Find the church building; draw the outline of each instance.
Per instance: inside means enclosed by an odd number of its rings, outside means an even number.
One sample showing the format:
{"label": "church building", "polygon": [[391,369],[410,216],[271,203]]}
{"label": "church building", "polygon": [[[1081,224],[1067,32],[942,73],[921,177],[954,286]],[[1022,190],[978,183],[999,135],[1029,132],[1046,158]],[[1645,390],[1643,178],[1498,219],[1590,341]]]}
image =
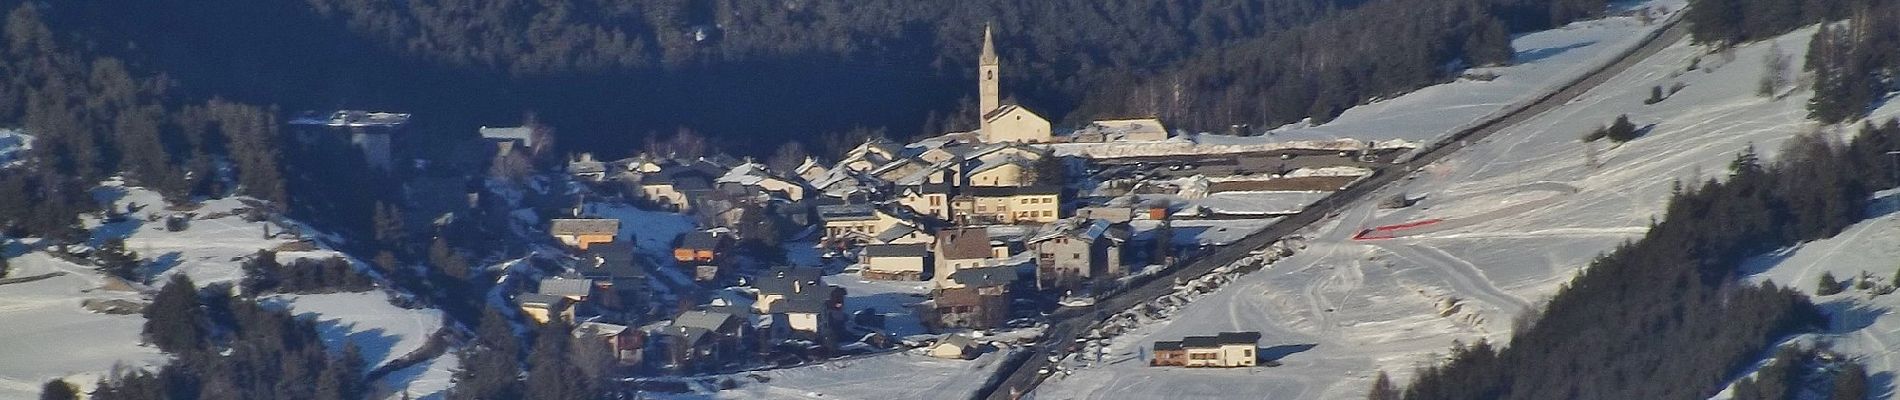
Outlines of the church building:
{"label": "church building", "polygon": [[1000,105],[1000,61],[994,47],[990,29],[986,25],[982,50],[979,62],[979,101],[980,135],[981,141],[988,143],[1017,142],[1028,143],[1042,143],[1052,141],[1051,123],[1041,116],[1019,105]]}

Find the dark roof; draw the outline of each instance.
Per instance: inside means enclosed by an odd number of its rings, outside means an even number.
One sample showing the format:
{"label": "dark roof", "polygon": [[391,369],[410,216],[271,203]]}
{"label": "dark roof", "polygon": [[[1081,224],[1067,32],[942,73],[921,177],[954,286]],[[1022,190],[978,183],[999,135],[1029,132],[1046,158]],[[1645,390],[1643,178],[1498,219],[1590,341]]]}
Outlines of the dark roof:
{"label": "dark roof", "polygon": [[[762,293],[773,294],[793,294],[799,283],[806,287],[817,287],[823,285],[822,276],[822,271],[816,268],[806,268],[782,266],[772,268],[757,277],[751,285]],[[811,292],[816,290],[797,290],[801,292]]]}
{"label": "dark roof", "polygon": [[1153,344],[1153,349],[1158,351],[1177,350],[1182,350],[1184,347],[1182,341],[1158,341]]}
{"label": "dark roof", "polygon": [[646,272],[635,263],[634,254],[634,247],[631,243],[621,242],[593,244],[583,251],[576,269],[583,277],[591,279],[642,279],[646,278]]}
{"label": "dark roof", "polygon": [[876,239],[881,242],[889,242],[904,237],[921,230],[913,225],[899,223],[877,234]]}
{"label": "dark roof", "polygon": [[520,306],[531,306],[551,308],[557,308],[566,301],[565,297],[553,295],[537,293],[523,293],[515,297],[515,303]]}
{"label": "dark roof", "polygon": [[989,267],[985,268],[963,269],[952,273],[949,277],[952,281],[972,287],[988,287],[1008,285],[1017,278],[1016,268],[1006,267]]}
{"label": "dark roof", "polygon": [[538,287],[538,293],[543,294],[561,296],[587,296],[591,294],[594,284],[591,279],[572,279],[556,277],[540,280]]}
{"label": "dark roof", "polygon": [[828,300],[827,296],[801,294],[778,299],[768,305],[768,313],[774,314],[781,313],[822,313],[827,307]]}
{"label": "dark roof", "polygon": [[928,251],[928,246],[924,244],[880,244],[876,245],[868,245],[864,247],[864,256],[869,257],[923,257],[927,255]]}
{"label": "dark roof", "polygon": [[684,233],[680,236],[678,248],[691,249],[716,249],[720,247],[724,238],[716,233],[704,231],[693,231]]}
{"label": "dark roof", "polygon": [[1259,332],[1224,332],[1217,335],[1217,341],[1223,344],[1257,344],[1262,336]]}
{"label": "dark roof", "polygon": [[823,205],[816,207],[822,220],[829,221],[865,220],[876,219],[875,212],[875,208],[867,204],[845,204],[841,205]]}
{"label": "dark roof", "polygon": [[739,320],[732,314],[714,311],[694,310],[681,313],[673,319],[672,325],[693,329],[713,331],[734,331]]}
{"label": "dark roof", "polygon": [[964,259],[982,259],[991,257],[990,240],[986,228],[970,228],[966,227],[943,231],[939,233],[939,256],[945,259],[959,260]]}
{"label": "dark roof", "polygon": [[945,194],[950,193],[952,186],[948,183],[925,183],[921,184],[905,186],[907,190],[912,190],[922,194]]}
{"label": "dark roof", "polygon": [[1192,336],[1184,337],[1181,342],[1185,348],[1200,348],[1217,347],[1223,345],[1232,345],[1239,344],[1252,345],[1257,344],[1261,336],[1259,332],[1226,332],[1213,336]]}
{"label": "dark roof", "polygon": [[587,219],[551,219],[549,230],[551,234],[558,235],[616,235],[621,222],[617,219],[585,218]]}
{"label": "dark roof", "polygon": [[1051,185],[1045,185],[1043,186],[1011,187],[998,187],[982,186],[968,187],[964,189],[964,194],[975,197],[1004,197],[1020,195],[1059,195],[1063,187]]}

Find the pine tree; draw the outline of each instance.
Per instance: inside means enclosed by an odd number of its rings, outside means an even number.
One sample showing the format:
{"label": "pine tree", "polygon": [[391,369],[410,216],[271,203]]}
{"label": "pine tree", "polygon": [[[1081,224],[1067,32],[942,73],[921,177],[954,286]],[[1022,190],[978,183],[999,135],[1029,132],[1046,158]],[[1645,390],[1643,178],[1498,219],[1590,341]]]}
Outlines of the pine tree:
{"label": "pine tree", "polygon": [[78,389],[71,384],[61,379],[55,379],[45,383],[40,394],[40,400],[78,400]]}
{"label": "pine tree", "polygon": [[1816,294],[1824,296],[1837,294],[1843,291],[1841,283],[1829,272],[1825,272],[1818,278],[1817,285]]}
{"label": "pine tree", "polygon": [[205,342],[204,316],[195,285],[186,274],[174,274],[171,279],[159,292],[144,312],[146,319],[143,330],[144,339],[164,351],[175,354],[184,354],[201,348]]}
{"label": "pine tree", "polygon": [[454,374],[455,385],[449,390],[447,398],[459,400],[489,399],[506,400],[520,399],[523,395],[523,387],[518,378],[521,371],[519,357],[520,342],[506,318],[493,309],[488,309],[484,313],[478,328],[474,345],[466,347],[460,354],[462,365]]}
{"label": "pine tree", "polygon": [[1370,392],[1367,397],[1368,400],[1397,400],[1401,399],[1402,392],[1391,381],[1388,375],[1385,371],[1380,371]]}
{"label": "pine tree", "polygon": [[1857,362],[1848,362],[1835,375],[1830,399],[1840,400],[1867,399],[1869,393],[1868,378],[1864,366]]}
{"label": "pine tree", "polygon": [[557,318],[543,325],[538,331],[530,362],[531,366],[525,383],[528,400],[562,400],[595,398],[595,389],[582,370],[569,359],[569,352],[572,339],[569,333],[571,328],[565,321]]}
{"label": "pine tree", "polygon": [[364,381],[364,361],[358,349],[353,343],[345,342],[344,348],[338,358],[327,363],[320,375],[317,385],[317,400],[353,400],[362,399],[367,392],[367,386]]}

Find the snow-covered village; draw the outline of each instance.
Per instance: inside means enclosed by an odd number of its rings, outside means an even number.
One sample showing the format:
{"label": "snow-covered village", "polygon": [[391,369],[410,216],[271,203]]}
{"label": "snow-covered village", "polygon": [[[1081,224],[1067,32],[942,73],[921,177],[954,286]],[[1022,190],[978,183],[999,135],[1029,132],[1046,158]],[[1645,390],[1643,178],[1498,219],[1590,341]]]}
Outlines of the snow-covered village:
{"label": "snow-covered village", "polygon": [[1849,399],[1894,397],[1900,248],[1900,105],[1896,105],[1900,6],[1860,0],[1408,0],[1339,1],[1221,0],[1206,5],[1135,0],[1043,7],[988,0],[983,11],[941,11],[934,2],[845,6],[826,1],[742,2],[461,1],[395,6],[315,0],[282,5],[6,2],[0,103],[0,399],[1474,399]]}

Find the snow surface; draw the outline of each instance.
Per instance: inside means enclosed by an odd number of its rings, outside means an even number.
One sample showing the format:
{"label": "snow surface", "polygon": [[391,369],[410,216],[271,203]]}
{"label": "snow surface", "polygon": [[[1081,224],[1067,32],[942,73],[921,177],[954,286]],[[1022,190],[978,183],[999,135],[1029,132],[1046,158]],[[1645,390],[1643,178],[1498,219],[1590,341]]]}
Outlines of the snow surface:
{"label": "snow surface", "polygon": [[141,346],[140,332],[145,319],[138,315],[112,315],[93,313],[80,307],[85,298],[138,300],[138,294],[97,290],[104,280],[89,267],[72,264],[43,253],[34,252],[10,258],[12,269],[9,277],[24,277],[64,271],[64,276],[24,283],[0,285],[0,325],[0,375],[0,399],[25,399],[37,397],[44,382],[57,378],[65,378],[87,390],[114,366],[145,367],[163,363],[166,358],[155,347]]}
{"label": "snow surface", "polygon": [[[1807,293],[1830,317],[1830,326],[1821,332],[1801,335],[1786,341],[1804,343],[1828,342],[1831,349],[1859,360],[1866,366],[1875,390],[1886,389],[1887,393],[1875,392],[1873,398],[1890,398],[1894,396],[1893,381],[1900,369],[1900,329],[1900,318],[1892,313],[1900,304],[1900,294],[1880,295],[1873,291],[1850,288],[1838,294],[1822,296],[1816,294],[1818,280],[1824,273],[1832,275],[1842,282],[1853,282],[1864,273],[1876,284],[1891,285],[1900,262],[1900,219],[1900,198],[1891,190],[1883,193],[1884,197],[1870,212],[1870,218],[1850,227],[1834,237],[1805,243],[1751,259],[1743,266],[1751,282],[1769,281]],[[1730,398],[1726,392],[1715,398]]]}
{"label": "snow surface", "polygon": [[460,358],[454,351],[449,351],[441,356],[411,367],[395,371],[376,383],[378,391],[372,393],[372,397],[380,397],[386,399],[402,399],[406,394],[410,399],[421,400],[438,400],[446,397],[446,392],[453,384],[452,380],[454,371],[460,367]]}
{"label": "snow surface", "polygon": [[[1643,233],[1651,218],[1661,214],[1674,180],[1695,181],[1725,173],[1726,163],[1750,144],[1769,159],[1785,139],[1817,127],[1805,119],[1806,91],[1795,91],[1777,100],[1753,95],[1769,43],[1742,45],[1730,59],[1682,41],[1649,58],[1574,101],[1501,132],[1419,172],[1393,190],[1368,197],[1373,200],[1397,191],[1425,197],[1417,206],[1384,211],[1365,201],[1307,230],[1308,247],[1260,272],[1249,274],[1179,311],[1174,317],[1111,340],[1111,353],[1130,358],[1156,341],[1225,331],[1254,330],[1263,332],[1263,354],[1278,355],[1283,367],[1230,370],[1155,369],[1136,361],[1085,369],[1043,384],[1035,394],[1040,399],[1111,398],[1218,398],[1240,393],[1269,398],[1362,398],[1373,376],[1383,369],[1403,384],[1415,368],[1437,362],[1454,341],[1507,341],[1513,316],[1550,295],[1595,256]],[[1590,167],[1581,134],[1624,114],[1649,130],[1645,136],[1618,146],[1596,143],[1600,168]],[[1368,227],[1447,217],[1466,218],[1459,226],[1397,239],[1354,242],[1349,236]],[[1774,39],[1795,60],[1801,59],[1812,28]],[[1687,87],[1659,104],[1643,106],[1651,86],[1681,82]],[[1880,119],[1900,113],[1900,108],[1890,105],[1874,113]],[[1886,358],[1885,344],[1870,341],[1864,347]],[[1698,56],[1704,69],[1685,71]],[[1874,332],[1888,332],[1892,326],[1875,324]],[[1812,277],[1801,277],[1798,286],[1810,284]]]}
{"label": "snow surface", "polygon": [[[133,366],[156,366],[164,357],[154,348],[139,346],[143,318],[137,315],[118,316],[89,313],[78,305],[87,298],[138,300],[139,294],[96,290],[106,279],[91,268],[68,263],[36,251],[10,259],[16,267],[11,276],[27,276],[63,270],[68,276],[0,287],[0,336],[11,338],[0,345],[0,354],[9,355],[0,361],[0,399],[38,392],[39,385],[48,379],[78,374],[75,381],[86,387],[117,363]],[[95,246],[111,238],[123,238],[127,248],[147,260],[143,272],[159,287],[173,274],[186,274],[201,287],[210,283],[239,281],[243,276],[241,261],[259,251],[295,242],[287,236],[265,238],[265,223],[247,222],[233,211],[246,207],[241,197],[205,200],[197,208],[187,211],[167,211],[158,193],[111,180],[92,190],[93,197],[122,211],[135,204],[141,207],[119,222],[85,221],[93,231],[91,242]],[[442,324],[438,310],[411,310],[389,305],[382,290],[362,293],[275,296],[273,301],[284,301],[296,313],[319,322],[319,333],[332,347],[346,339],[358,345],[370,368],[416,349]],[[167,232],[161,222],[146,222],[174,212],[188,212],[197,214],[185,231]],[[344,255],[329,249],[304,252],[278,252],[280,263],[301,258],[325,258]],[[282,232],[273,224],[269,232]],[[392,377],[418,377],[395,373]],[[321,234],[305,228],[305,234]],[[392,385],[404,383],[386,379]]]}
{"label": "snow surface", "polygon": [[[707,394],[676,395],[664,397],[683,399],[851,399],[867,400],[890,399],[939,400],[966,399],[973,395],[979,384],[987,379],[1005,358],[1005,352],[994,351],[972,360],[952,360],[935,358],[913,352],[900,352],[824,363],[818,365],[741,374],[731,378],[742,383],[738,388]],[[748,376],[754,374],[767,378],[770,382],[760,383]]]}
{"label": "snow surface", "polygon": [[368,292],[302,295],[284,295],[270,296],[262,301],[283,304],[295,315],[316,321],[319,334],[328,347],[339,350],[345,341],[357,345],[367,364],[363,368],[369,370],[421,348],[431,335],[442,326],[443,318],[438,309],[406,309],[389,304],[385,294],[379,291]]}

